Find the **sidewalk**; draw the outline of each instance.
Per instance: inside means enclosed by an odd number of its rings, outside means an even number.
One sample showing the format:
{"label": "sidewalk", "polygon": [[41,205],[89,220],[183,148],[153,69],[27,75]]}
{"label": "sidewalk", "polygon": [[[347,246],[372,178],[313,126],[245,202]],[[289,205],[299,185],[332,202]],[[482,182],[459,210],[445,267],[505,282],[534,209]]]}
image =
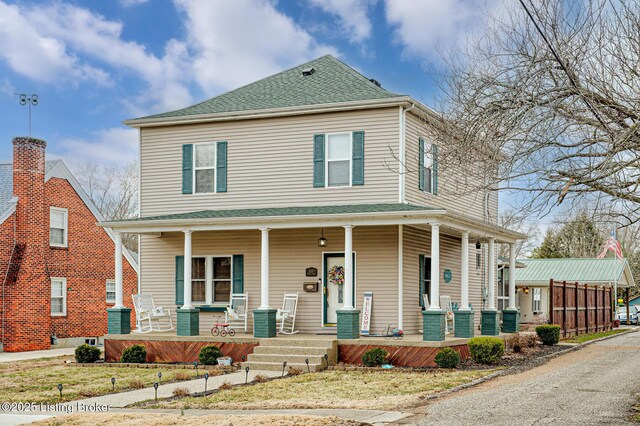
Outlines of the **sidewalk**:
{"label": "sidewalk", "polygon": [[13,362],[18,361],[38,359],[44,358],[48,358],[74,354],[75,348],[61,348],[59,349],[41,350],[37,351],[15,352],[0,352],[0,363]]}

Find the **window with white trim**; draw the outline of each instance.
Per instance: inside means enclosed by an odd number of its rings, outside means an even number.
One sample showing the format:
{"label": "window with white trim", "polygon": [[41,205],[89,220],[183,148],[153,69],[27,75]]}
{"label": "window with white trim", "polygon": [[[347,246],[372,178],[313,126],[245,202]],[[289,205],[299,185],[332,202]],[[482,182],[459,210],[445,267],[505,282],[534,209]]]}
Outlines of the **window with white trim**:
{"label": "window with white trim", "polygon": [[433,144],[425,143],[424,148],[424,191],[429,193],[433,193]]}
{"label": "window with white trim", "polygon": [[212,260],[212,297],[213,295],[212,302],[214,303],[229,302],[231,293],[231,257],[214,257]]}
{"label": "window with white trim", "polygon": [[59,247],[67,247],[68,243],[68,209],[62,208],[50,207],[50,246]]}
{"label": "window with white trim", "polygon": [[194,144],[193,155],[194,172],[193,177],[194,181],[193,183],[194,193],[216,193],[216,175],[215,171],[216,163],[216,154],[217,144],[215,143],[210,143]]}
{"label": "window with white trim", "polygon": [[109,304],[115,304],[116,298],[116,285],[115,280],[107,280],[106,283],[106,302]]}
{"label": "window with white trim", "polygon": [[66,278],[51,278],[51,316],[62,316],[66,315]]}
{"label": "window with white trim", "polygon": [[200,257],[192,257],[192,301],[197,304],[225,304],[229,303],[232,289],[232,256],[202,256]]}
{"label": "window with white trim", "polygon": [[206,303],[206,257],[192,257],[192,280],[191,284],[192,288],[192,301],[195,303]]}
{"label": "window with white trim", "polygon": [[532,307],[533,313],[540,313],[541,311],[541,288],[533,288],[532,295]]}
{"label": "window with white trim", "polygon": [[327,187],[351,186],[352,166],[352,133],[341,133],[339,134],[328,134],[326,148],[326,164],[325,166]]}

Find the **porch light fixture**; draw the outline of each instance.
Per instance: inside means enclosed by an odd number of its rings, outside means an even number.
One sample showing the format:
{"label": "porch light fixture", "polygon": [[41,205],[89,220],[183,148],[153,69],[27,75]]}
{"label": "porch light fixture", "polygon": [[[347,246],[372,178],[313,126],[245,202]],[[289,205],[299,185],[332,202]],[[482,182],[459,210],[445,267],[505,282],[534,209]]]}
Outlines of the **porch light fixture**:
{"label": "porch light fixture", "polygon": [[328,243],[327,239],[324,236],[324,228],[322,228],[322,234],[321,238],[318,239],[318,246],[321,247],[327,247]]}
{"label": "porch light fixture", "polygon": [[524,287],[523,292],[524,290],[524,294],[529,294],[529,287]]}
{"label": "porch light fixture", "polygon": [[481,248],[481,244],[479,240],[478,240],[475,245],[476,250],[480,250]]}

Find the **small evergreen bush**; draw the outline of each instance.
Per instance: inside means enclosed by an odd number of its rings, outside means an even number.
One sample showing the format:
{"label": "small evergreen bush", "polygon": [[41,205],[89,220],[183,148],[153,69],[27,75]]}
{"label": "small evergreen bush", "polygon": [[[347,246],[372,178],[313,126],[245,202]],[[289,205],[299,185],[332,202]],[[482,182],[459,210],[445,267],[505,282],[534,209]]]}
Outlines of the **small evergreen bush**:
{"label": "small evergreen bush", "polygon": [[438,352],[435,358],[435,362],[438,367],[442,368],[453,369],[457,367],[461,360],[459,353],[455,350],[449,347],[445,347]]}
{"label": "small evergreen bush", "polygon": [[201,350],[198,356],[199,362],[204,365],[217,365],[217,358],[223,357],[223,355],[218,347],[213,345],[204,346]]}
{"label": "small evergreen bush", "polygon": [[81,363],[93,363],[97,361],[100,357],[101,352],[99,348],[86,344],[82,344],[76,348],[75,352],[75,356],[76,362]]}
{"label": "small evergreen bush", "polygon": [[558,343],[560,339],[560,326],[551,324],[541,325],[536,327],[535,331],[538,336],[544,345],[554,345]]}
{"label": "small evergreen bush", "polygon": [[476,362],[482,364],[497,364],[504,353],[505,344],[502,339],[494,337],[475,337],[469,340],[468,344],[471,358]]}
{"label": "small evergreen bush", "polygon": [[378,367],[384,364],[386,360],[388,353],[384,349],[380,348],[373,348],[363,354],[362,359],[363,365],[369,367]]}
{"label": "small evergreen bush", "polygon": [[144,363],[146,359],[146,347],[143,345],[133,345],[123,351],[121,358],[121,362],[126,363]]}

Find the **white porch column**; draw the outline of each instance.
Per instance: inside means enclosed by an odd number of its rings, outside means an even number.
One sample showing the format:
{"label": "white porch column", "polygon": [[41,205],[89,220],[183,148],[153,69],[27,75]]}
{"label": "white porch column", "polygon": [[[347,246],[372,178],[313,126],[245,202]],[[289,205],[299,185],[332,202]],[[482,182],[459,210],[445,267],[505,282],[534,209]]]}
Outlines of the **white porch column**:
{"label": "white porch column", "polygon": [[397,289],[398,297],[398,328],[403,329],[403,275],[403,225],[398,225],[398,291]]}
{"label": "white porch column", "polygon": [[495,289],[496,285],[495,274],[495,242],[494,238],[490,238],[488,246],[488,301],[487,310],[496,310],[495,299]]}
{"label": "white porch column", "polygon": [[259,309],[269,309],[269,228],[261,228],[261,298],[261,303]]}
{"label": "white porch column", "polygon": [[440,295],[439,290],[440,266],[439,257],[439,224],[435,223],[431,225],[431,272],[430,303],[429,310],[440,310],[439,299]]}
{"label": "white porch column", "polygon": [[345,232],[345,242],[344,246],[345,258],[345,276],[344,299],[345,300],[343,308],[345,310],[354,310],[353,279],[353,255],[352,232],[353,226],[351,225],[344,226]]}
{"label": "white porch column", "polygon": [[184,230],[184,278],[183,276],[184,284],[184,302],[182,309],[193,309],[192,302],[192,230]]}
{"label": "white porch column", "polygon": [[462,232],[461,247],[461,304],[459,309],[467,311],[470,310],[469,303],[469,233],[465,231]]}
{"label": "white porch column", "polygon": [[123,299],[123,271],[122,236],[120,232],[115,232],[114,236],[115,240],[115,303],[114,308],[124,308]]}
{"label": "white porch column", "polygon": [[510,249],[509,268],[509,297],[508,310],[517,310],[516,301],[516,244],[512,243],[508,245]]}

